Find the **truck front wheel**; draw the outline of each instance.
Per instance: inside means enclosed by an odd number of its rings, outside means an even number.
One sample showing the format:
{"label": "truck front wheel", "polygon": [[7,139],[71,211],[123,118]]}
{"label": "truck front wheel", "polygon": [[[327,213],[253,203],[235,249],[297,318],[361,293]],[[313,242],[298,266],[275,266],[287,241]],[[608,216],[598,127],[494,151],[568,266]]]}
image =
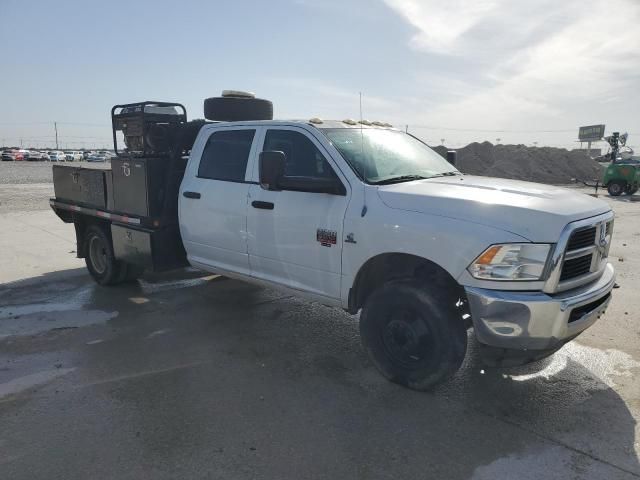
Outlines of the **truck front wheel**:
{"label": "truck front wheel", "polygon": [[415,390],[426,390],[450,378],[459,368],[465,356],[467,344],[466,328],[451,296],[416,280],[400,280],[387,283],[372,293],[365,303],[360,319],[360,331],[362,342],[369,356],[378,369],[387,379]]}
{"label": "truck front wheel", "polygon": [[625,186],[625,182],[615,181],[611,181],[613,182],[610,182],[607,188],[609,195],[614,196],[619,196],[624,192]]}
{"label": "truck front wheel", "polygon": [[113,285],[121,282],[121,270],[123,266],[116,260],[111,243],[104,230],[95,224],[87,228],[84,238],[84,243],[85,260],[88,271],[97,283],[101,285]]}

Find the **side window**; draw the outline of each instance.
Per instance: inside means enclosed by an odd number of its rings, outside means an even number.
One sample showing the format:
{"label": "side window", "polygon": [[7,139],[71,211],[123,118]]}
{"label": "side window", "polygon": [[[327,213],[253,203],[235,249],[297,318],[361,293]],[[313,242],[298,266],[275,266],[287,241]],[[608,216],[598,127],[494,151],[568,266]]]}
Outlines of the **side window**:
{"label": "side window", "polygon": [[201,156],[197,177],[211,179],[240,182],[244,181],[247,164],[255,132],[255,130],[225,130],[214,132],[209,138]]}
{"label": "side window", "polygon": [[334,178],[336,176],[328,162],[311,140],[301,133],[289,130],[279,130],[271,129],[267,131],[263,150],[268,151],[281,151],[285,153],[286,157],[285,176],[307,177]]}

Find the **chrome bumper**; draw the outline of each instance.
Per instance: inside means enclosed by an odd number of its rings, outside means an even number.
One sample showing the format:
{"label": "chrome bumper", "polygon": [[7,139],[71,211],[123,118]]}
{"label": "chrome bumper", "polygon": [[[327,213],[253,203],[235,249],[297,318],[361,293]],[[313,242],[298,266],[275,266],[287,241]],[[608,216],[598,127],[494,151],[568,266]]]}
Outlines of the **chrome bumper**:
{"label": "chrome bumper", "polygon": [[552,295],[539,292],[500,291],[470,287],[465,287],[476,337],[480,343],[494,347],[519,350],[545,350],[552,349],[574,337],[592,325],[605,311],[610,301],[610,294],[615,282],[615,273],[611,264],[607,264],[603,274],[597,281],[575,289]]}

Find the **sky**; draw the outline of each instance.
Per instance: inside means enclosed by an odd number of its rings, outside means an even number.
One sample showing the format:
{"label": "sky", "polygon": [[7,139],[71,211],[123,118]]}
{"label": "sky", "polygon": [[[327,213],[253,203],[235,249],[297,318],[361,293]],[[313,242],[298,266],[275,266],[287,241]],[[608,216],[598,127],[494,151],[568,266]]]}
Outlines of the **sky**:
{"label": "sky", "polygon": [[111,105],[146,100],[176,101],[185,104],[190,118],[202,118],[202,99],[218,95],[224,89],[248,90],[274,102],[275,118],[360,118],[358,95],[362,94],[362,118],[387,122],[412,132],[430,143],[458,147],[473,141],[576,147],[578,126],[605,123],[608,132],[630,132],[630,145],[640,145],[640,0],[269,0],[265,1],[63,0],[54,1],[0,0],[0,144],[48,147],[54,143],[54,121],[58,124],[59,142],[66,148],[109,145]]}

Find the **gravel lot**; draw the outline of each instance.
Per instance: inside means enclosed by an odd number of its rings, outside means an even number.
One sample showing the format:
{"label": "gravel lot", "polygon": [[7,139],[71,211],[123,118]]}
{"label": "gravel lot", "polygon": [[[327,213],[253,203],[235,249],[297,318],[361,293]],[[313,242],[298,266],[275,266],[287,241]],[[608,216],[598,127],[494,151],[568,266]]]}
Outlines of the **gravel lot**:
{"label": "gravel lot", "polygon": [[[49,209],[48,199],[53,196],[52,167],[57,163],[43,162],[31,162],[21,161],[19,162],[0,162],[0,213]],[[97,164],[85,162],[76,162],[72,164],[61,163],[63,165],[86,166],[94,166]]]}
{"label": "gravel lot", "polygon": [[44,162],[33,162],[21,161],[19,162],[0,162],[0,184],[33,184],[52,183],[52,166],[56,163]]}

